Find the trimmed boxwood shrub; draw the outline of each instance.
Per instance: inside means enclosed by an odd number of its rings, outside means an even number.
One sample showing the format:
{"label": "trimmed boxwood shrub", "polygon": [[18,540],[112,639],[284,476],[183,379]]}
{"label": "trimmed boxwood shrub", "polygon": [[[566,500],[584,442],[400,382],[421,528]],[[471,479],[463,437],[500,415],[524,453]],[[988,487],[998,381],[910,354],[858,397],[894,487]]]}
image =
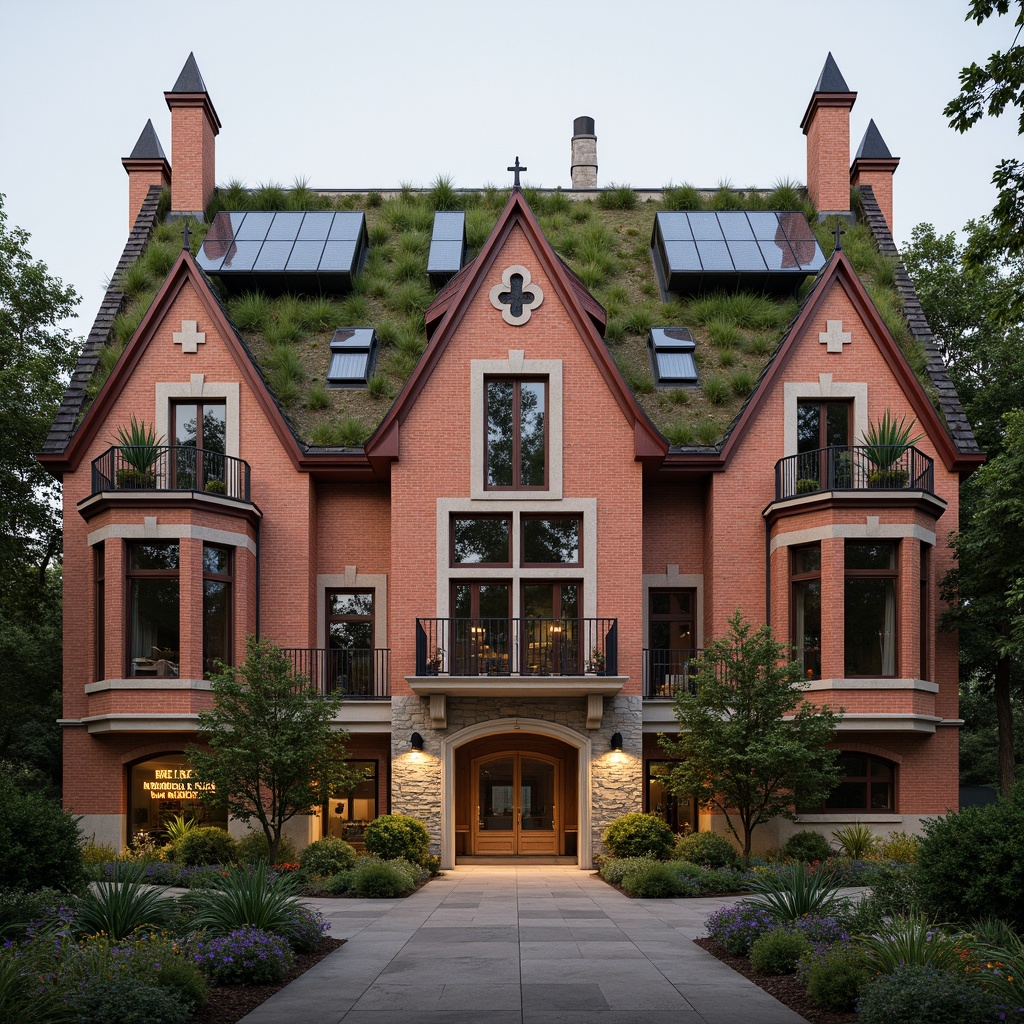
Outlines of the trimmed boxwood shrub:
{"label": "trimmed boxwood shrub", "polygon": [[150,984],[142,984],[125,971],[110,977],[92,979],[75,1002],[81,1020],[97,1022],[116,1021],[120,1024],[186,1024],[193,1012],[193,1004],[182,999],[181,995],[173,989]]}
{"label": "trimmed boxwood shrub", "polygon": [[[236,841],[235,854],[235,862],[242,865],[253,865],[259,862],[269,862],[269,843],[265,834],[261,831],[252,831]],[[294,863],[298,858],[294,842],[287,836],[282,836],[278,845],[277,862],[282,864],[287,863]]]}
{"label": "trimmed boxwood shrub", "polygon": [[750,950],[751,965],[756,972],[765,975],[786,975],[795,973],[799,959],[810,950],[810,945],[804,935],[782,929],[777,929],[761,935],[752,943]]}
{"label": "trimmed boxwood shrub", "polygon": [[367,859],[363,859],[351,876],[351,891],[354,896],[365,898],[395,898],[404,896],[413,890],[414,884],[408,875],[393,864]]}
{"label": "trimmed boxwood shrub", "polygon": [[303,849],[299,856],[300,867],[310,876],[329,877],[343,871],[349,870],[355,866],[357,855],[353,847],[339,838],[328,836],[314,842]]}
{"label": "trimmed boxwood shrub", "polygon": [[677,838],[672,856],[676,859],[687,861],[711,868],[734,867],[738,860],[738,853],[731,843],[723,836],[710,832],[696,832]]}
{"label": "trimmed boxwood shrub", "polygon": [[995,998],[967,981],[961,975],[922,965],[903,965],[891,973],[874,977],[863,986],[859,1003],[860,1024],[985,1024],[998,1019]]}
{"label": "trimmed boxwood shrub", "polygon": [[214,826],[195,828],[181,839],[175,849],[176,859],[187,865],[231,864],[235,859],[237,842],[224,830]]}
{"label": "trimmed boxwood shrub", "polygon": [[385,860],[404,859],[416,864],[423,864],[429,856],[429,835],[423,822],[418,819],[400,814],[379,816],[367,824],[364,833],[364,841],[367,851]]}
{"label": "trimmed boxwood shrub", "polygon": [[838,945],[831,949],[820,959],[811,964],[807,971],[806,984],[808,996],[818,1007],[835,1012],[850,1012],[855,1009],[860,991],[871,975],[858,952],[848,946]]}
{"label": "trimmed boxwood shrub", "polygon": [[668,864],[661,862],[654,862],[646,866],[636,869],[622,879],[622,888],[627,894],[640,898],[671,898],[697,895],[698,887],[690,880],[679,877]]}
{"label": "trimmed boxwood shrub", "polygon": [[784,857],[806,863],[825,860],[832,856],[833,852],[825,836],[818,832],[811,830],[804,830],[795,833],[787,840],[783,848]]}
{"label": "trimmed boxwood shrub", "polygon": [[615,820],[606,828],[602,838],[605,846],[612,856],[619,858],[632,857],[650,857],[658,859],[666,859],[673,848],[674,836],[668,825],[661,819],[648,814],[633,812],[625,815]]}
{"label": "trimmed boxwood shrub", "polygon": [[0,776],[0,878],[6,887],[33,890],[47,887],[71,891],[80,890],[85,878],[77,817],[63,810],[57,801],[36,793],[22,792],[9,777]]}

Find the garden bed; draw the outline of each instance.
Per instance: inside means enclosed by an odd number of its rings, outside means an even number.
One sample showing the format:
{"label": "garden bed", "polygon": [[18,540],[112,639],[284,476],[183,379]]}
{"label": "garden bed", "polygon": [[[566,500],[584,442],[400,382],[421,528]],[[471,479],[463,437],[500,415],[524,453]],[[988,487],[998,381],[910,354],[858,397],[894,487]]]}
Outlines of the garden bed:
{"label": "garden bed", "polygon": [[736,971],[813,1024],[856,1024],[859,1015],[854,1012],[837,1012],[825,1010],[815,1005],[810,999],[803,985],[792,975],[768,976],[759,974],[752,969],[749,958],[731,955],[717,940],[709,938],[694,939],[696,944]]}
{"label": "garden bed", "polygon": [[296,955],[295,964],[279,984],[240,986],[223,985],[211,988],[209,1001],[192,1015],[190,1024],[234,1024],[264,1002],[344,944],[348,940],[325,937],[320,939],[316,949],[309,953]]}

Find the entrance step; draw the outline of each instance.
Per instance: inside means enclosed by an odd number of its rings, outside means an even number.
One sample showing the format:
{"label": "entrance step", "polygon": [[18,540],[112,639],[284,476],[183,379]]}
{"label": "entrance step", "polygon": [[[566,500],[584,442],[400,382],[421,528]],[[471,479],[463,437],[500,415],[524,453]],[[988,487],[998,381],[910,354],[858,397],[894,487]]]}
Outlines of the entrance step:
{"label": "entrance step", "polygon": [[559,865],[564,866],[576,866],[579,858],[572,856],[528,855],[510,856],[468,856],[458,855],[456,859],[456,866],[464,865],[469,866],[475,865],[482,866],[515,866],[519,867]]}

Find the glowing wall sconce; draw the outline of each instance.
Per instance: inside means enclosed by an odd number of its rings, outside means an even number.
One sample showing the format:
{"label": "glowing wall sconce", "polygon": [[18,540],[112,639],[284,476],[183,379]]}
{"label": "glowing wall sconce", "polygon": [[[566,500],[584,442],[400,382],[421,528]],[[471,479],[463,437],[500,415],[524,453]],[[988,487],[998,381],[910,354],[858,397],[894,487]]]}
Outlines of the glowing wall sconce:
{"label": "glowing wall sconce", "polygon": [[415,732],[411,735],[410,742],[411,750],[419,751],[423,751],[424,747],[424,741],[422,736],[419,732]]}
{"label": "glowing wall sconce", "polygon": [[621,732],[615,732],[611,737],[611,749],[614,751],[622,751],[623,747],[623,738]]}

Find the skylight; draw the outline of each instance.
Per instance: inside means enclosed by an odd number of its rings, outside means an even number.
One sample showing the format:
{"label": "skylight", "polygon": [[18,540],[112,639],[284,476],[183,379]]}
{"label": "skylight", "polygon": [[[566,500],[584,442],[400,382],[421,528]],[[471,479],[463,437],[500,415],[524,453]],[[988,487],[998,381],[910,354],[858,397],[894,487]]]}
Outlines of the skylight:
{"label": "skylight", "polygon": [[196,259],[203,271],[220,278],[232,291],[257,288],[273,294],[283,291],[335,294],[347,293],[365,258],[368,244],[364,213],[348,211],[240,211],[217,213]]}
{"label": "skylight", "polygon": [[656,385],[670,387],[696,386],[698,382],[698,373],[694,356],[695,344],[690,330],[686,328],[651,328],[648,338],[648,348]]}
{"label": "skylight", "polygon": [[820,270],[826,261],[804,214],[799,212],[737,211],[702,212],[692,211],[663,211],[656,214],[651,245],[664,298],[717,289],[731,289],[780,294],[795,291],[806,277]]}
{"label": "skylight", "polygon": [[434,215],[433,229],[428,260],[428,274],[433,287],[441,287],[461,269],[466,254],[466,233],[465,224],[466,216],[464,211],[436,211]]}
{"label": "skylight", "polygon": [[375,330],[371,328],[337,329],[330,343],[331,358],[327,373],[327,384],[329,388],[365,388],[374,371],[377,352],[377,342]]}

